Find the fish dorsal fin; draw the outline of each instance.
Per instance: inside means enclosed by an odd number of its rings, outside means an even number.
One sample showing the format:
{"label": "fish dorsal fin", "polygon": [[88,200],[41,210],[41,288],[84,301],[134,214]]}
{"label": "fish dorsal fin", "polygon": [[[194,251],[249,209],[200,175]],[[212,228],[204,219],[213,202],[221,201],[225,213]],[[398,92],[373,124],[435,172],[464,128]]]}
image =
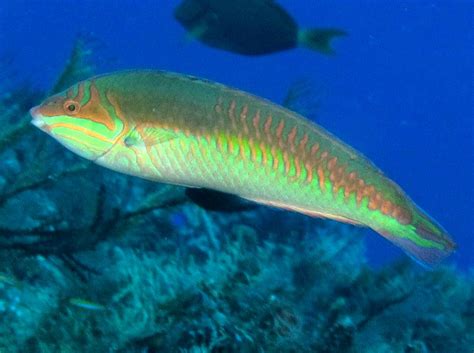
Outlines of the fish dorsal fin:
{"label": "fish dorsal fin", "polygon": [[139,130],[134,129],[126,136],[124,141],[126,145],[130,147],[135,146],[143,145],[149,147],[163,143],[171,140],[177,137],[176,133],[172,131],[158,127],[145,127]]}
{"label": "fish dorsal fin", "polygon": [[339,215],[335,215],[330,213],[310,210],[300,207],[289,205],[283,203],[258,199],[246,198],[249,200],[265,205],[283,209],[300,213],[312,217],[319,218],[323,218],[330,219],[354,225],[362,225],[361,223],[355,220]]}

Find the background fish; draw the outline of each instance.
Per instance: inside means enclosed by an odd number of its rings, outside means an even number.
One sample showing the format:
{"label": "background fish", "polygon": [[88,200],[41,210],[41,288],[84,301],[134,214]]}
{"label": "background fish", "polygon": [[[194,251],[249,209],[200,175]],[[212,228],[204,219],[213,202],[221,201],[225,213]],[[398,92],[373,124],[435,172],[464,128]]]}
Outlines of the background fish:
{"label": "background fish", "polygon": [[175,9],[175,18],[187,29],[191,36],[212,47],[218,48],[245,55],[261,55],[294,48],[298,46],[304,46],[325,54],[334,53],[329,42],[335,37],[347,34],[342,30],[333,28],[307,29],[300,29],[294,19],[280,6],[272,0],[235,0],[231,1],[213,0],[185,0]]}
{"label": "background fish", "polygon": [[20,283],[17,279],[10,275],[1,274],[0,272],[0,285],[3,284],[10,286],[19,287],[20,287]]}
{"label": "background fish", "polygon": [[157,71],[126,71],[100,76],[81,82],[32,109],[33,124],[46,132],[72,151],[101,165],[120,172],[152,180],[193,187],[201,187],[232,194],[264,204],[294,211],[312,216],[329,218],[349,223],[368,226],[402,248],[417,260],[429,265],[437,263],[453,251],[456,246],[445,231],[411,201],[400,188],[364,157],[320,127],[294,112],[244,92],[215,83],[187,76]]}
{"label": "background fish", "polygon": [[104,305],[85,299],[77,297],[71,297],[73,298],[69,298],[68,302],[72,305],[80,308],[92,311],[102,311],[106,309]]}

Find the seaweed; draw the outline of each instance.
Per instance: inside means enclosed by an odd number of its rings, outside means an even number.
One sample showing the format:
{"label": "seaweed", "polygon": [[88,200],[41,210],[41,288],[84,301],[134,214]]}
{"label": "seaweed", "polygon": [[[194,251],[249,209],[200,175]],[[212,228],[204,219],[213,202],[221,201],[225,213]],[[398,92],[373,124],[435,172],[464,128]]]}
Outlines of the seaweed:
{"label": "seaweed", "polygon": [[96,70],[94,62],[92,58],[94,51],[94,42],[97,42],[93,37],[82,34],[77,36],[67,62],[62,72],[57,79],[48,95],[58,93],[68,88],[78,82],[94,75]]}
{"label": "seaweed", "polygon": [[2,111],[2,121],[9,123],[0,135],[0,153],[14,144],[24,136],[32,131],[29,126],[30,118],[28,111],[31,107],[38,103],[44,98],[52,94],[60,92],[76,82],[92,76],[95,71],[91,58],[92,53],[91,44],[92,38],[82,35],[78,35],[75,41],[68,60],[63,70],[49,92],[40,92],[34,89],[30,83],[24,82],[10,89],[0,97],[0,111]]}
{"label": "seaweed", "polygon": [[[183,245],[175,234],[153,238],[158,246],[152,249],[138,246],[136,242],[103,241],[97,248],[80,253],[81,260],[101,270],[86,281],[78,281],[70,277],[55,264],[43,258],[29,260],[44,264],[33,266],[36,280],[23,280],[22,292],[54,293],[46,304],[21,296],[20,303],[26,316],[29,310],[41,313],[33,325],[22,327],[23,332],[30,331],[22,342],[14,342],[20,349],[10,351],[49,352],[105,351],[128,352],[424,352],[462,351],[474,344],[472,307],[474,288],[471,275],[460,276],[454,269],[445,267],[428,273],[404,261],[376,271],[364,262],[363,237],[353,228],[334,223],[319,226],[318,234],[304,233],[302,244],[289,239],[284,242],[272,240],[244,223],[218,226],[224,236],[218,238],[220,249],[215,251],[209,238],[203,233],[195,235],[207,249],[208,257],[199,261],[191,251],[184,257],[181,247],[192,247],[194,239]],[[79,294],[105,306],[105,311],[96,312],[71,306],[66,299]],[[205,222],[201,213],[190,204],[184,208],[195,214],[195,222],[202,226]],[[0,335],[0,342],[11,347],[16,338]],[[313,220],[291,214],[301,222],[314,226]],[[18,327],[19,320],[10,318],[7,328]],[[150,234],[134,234],[144,243]],[[268,211],[261,211],[260,217],[274,218]],[[44,271],[46,264],[56,270]],[[220,218],[215,224],[226,221]]]}

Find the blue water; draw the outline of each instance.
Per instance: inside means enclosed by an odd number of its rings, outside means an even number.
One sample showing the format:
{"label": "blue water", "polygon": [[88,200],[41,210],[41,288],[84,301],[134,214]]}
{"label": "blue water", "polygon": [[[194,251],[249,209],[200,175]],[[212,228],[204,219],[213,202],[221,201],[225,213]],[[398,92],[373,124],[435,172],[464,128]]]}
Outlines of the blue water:
{"label": "blue water", "polygon": [[[237,87],[278,102],[282,100],[289,85],[297,79],[308,78],[314,83],[322,103],[317,115],[320,124],[365,154],[403,187],[412,198],[435,218],[453,235],[460,249],[450,260],[465,268],[474,265],[473,219],[474,209],[473,188],[474,172],[473,119],[474,115],[473,70],[473,1],[296,1],[284,0],[278,1],[304,26],[334,26],[347,30],[350,35],[336,42],[337,56],[326,57],[306,49],[298,49],[257,58],[241,56],[209,48],[198,42],[189,41],[184,30],[172,17],[172,12],[178,1],[141,0],[93,1],[50,0],[46,1],[17,0],[0,2],[0,52],[13,55],[16,68],[23,78],[31,80],[37,87],[49,87],[63,66],[78,32],[91,34],[100,41],[101,72],[125,68],[156,68],[201,76]],[[372,233],[367,238],[369,245],[369,259],[377,265],[401,255],[399,250]]]}

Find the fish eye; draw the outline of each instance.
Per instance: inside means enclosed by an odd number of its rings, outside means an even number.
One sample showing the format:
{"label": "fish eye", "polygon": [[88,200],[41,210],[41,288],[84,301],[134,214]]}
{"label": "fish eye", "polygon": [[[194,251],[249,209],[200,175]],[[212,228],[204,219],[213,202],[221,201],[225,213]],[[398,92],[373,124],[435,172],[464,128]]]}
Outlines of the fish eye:
{"label": "fish eye", "polygon": [[79,109],[80,108],[78,103],[74,101],[70,100],[67,100],[64,104],[64,109],[68,114],[73,115],[78,113]]}

